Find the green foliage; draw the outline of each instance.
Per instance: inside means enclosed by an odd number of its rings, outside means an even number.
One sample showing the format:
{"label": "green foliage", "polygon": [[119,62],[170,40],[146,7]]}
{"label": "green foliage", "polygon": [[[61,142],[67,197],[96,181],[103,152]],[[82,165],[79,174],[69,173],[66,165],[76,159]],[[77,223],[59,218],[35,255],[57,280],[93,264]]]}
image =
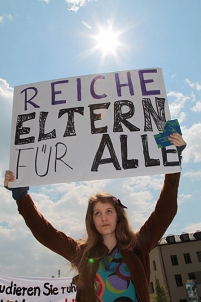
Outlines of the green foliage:
{"label": "green foliage", "polygon": [[155,276],[155,282],[154,287],[155,291],[154,300],[156,302],[170,302],[170,298],[167,290],[165,286],[160,284],[158,279]]}

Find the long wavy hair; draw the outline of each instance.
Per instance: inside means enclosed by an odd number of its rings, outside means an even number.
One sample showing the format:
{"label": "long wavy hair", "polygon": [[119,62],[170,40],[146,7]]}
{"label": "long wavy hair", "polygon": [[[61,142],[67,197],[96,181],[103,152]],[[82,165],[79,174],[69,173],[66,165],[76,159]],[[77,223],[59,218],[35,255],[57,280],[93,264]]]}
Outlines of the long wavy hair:
{"label": "long wavy hair", "polygon": [[120,204],[117,199],[117,198],[110,194],[105,192],[100,192],[95,195],[90,197],[88,201],[88,206],[85,218],[86,229],[87,233],[87,237],[86,241],[82,240],[78,240],[78,245],[76,255],[73,262],[72,261],[72,266],[78,270],[79,276],[79,282],[80,286],[83,282],[82,281],[86,276],[91,274],[93,270],[93,266],[88,264],[91,256],[96,257],[95,259],[100,259],[107,253],[107,249],[103,248],[103,239],[101,234],[97,231],[93,222],[93,216],[94,208],[97,202],[106,203],[110,203],[114,207],[117,214],[117,223],[115,232],[117,243],[118,248],[122,250],[132,250],[135,248],[137,240],[136,235],[129,224],[126,213],[125,209]]}

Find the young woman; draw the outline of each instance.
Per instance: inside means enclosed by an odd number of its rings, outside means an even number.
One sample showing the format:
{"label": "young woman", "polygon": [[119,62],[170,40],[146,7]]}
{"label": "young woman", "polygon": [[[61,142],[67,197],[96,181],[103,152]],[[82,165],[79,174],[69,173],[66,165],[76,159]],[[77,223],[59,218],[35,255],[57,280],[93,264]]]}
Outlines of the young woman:
{"label": "young woman", "polygon": [[[150,271],[149,256],[150,251],[154,248],[167,229],[177,212],[177,196],[180,173],[166,174],[164,184],[155,209],[147,220],[138,232],[134,233],[131,228],[128,222],[124,205],[122,205],[119,199],[107,193],[99,193],[89,199],[88,207],[85,219],[87,233],[88,237],[86,241],[82,240],[77,241],[57,230],[49,223],[37,209],[31,197],[28,193],[28,188],[20,188],[12,189],[13,198],[17,201],[18,209],[23,218],[37,240],[50,249],[70,261],[73,267],[77,269],[79,275],[77,285],[80,290],[80,302],[150,302],[148,291]],[[170,140],[180,151],[185,148],[186,144],[181,135],[175,133],[170,136]],[[6,171],[4,184],[7,188],[9,182],[14,180],[14,174],[10,171]]]}

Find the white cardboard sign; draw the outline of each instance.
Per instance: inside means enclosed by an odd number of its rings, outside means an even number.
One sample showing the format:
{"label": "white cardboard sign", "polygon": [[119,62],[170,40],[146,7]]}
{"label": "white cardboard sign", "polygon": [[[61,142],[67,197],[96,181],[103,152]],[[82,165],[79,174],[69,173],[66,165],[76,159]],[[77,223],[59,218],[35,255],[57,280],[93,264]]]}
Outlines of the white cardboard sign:
{"label": "white cardboard sign", "polygon": [[20,277],[0,276],[0,302],[6,302],[10,301],[15,302],[76,302],[76,291],[77,291],[76,287],[72,282],[72,277],[60,278],[24,277]]}
{"label": "white cardboard sign", "polygon": [[149,69],[124,71],[68,78],[18,86],[14,88],[14,93],[12,127],[10,157],[10,168],[15,174],[16,180],[12,186],[16,187],[30,185],[38,185],[100,179],[108,179],[178,172],[180,170],[176,148],[172,146],[162,149],[158,148],[153,135],[158,134],[162,129],[166,121],[171,119],[168,104],[161,68]]}

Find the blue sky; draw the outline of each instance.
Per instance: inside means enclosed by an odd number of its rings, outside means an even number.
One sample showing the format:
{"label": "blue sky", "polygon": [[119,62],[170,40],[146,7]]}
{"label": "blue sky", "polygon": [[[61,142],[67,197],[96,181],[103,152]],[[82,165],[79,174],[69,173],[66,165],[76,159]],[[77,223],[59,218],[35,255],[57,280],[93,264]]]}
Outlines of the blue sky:
{"label": "blue sky", "polygon": [[[4,172],[9,167],[9,151],[13,92],[14,86],[55,79],[98,73],[157,67],[162,68],[172,118],[178,118],[184,137],[189,145],[183,154],[183,167],[178,199],[179,205],[178,214],[165,234],[201,231],[201,203],[200,199],[201,193],[200,183],[201,179],[201,62],[200,58],[201,48],[200,31],[201,33],[201,1],[173,0],[166,1],[108,0],[87,1],[83,0],[28,0],[0,0],[0,37],[1,41],[0,52],[0,140],[0,186],[1,199],[0,206],[0,275],[37,276],[48,276],[57,275],[57,270],[61,269],[61,276],[72,275],[66,260],[52,253],[35,241],[17,211],[15,204],[10,195],[3,187]],[[153,209],[162,185],[163,176],[146,176],[133,178],[73,183],[35,187],[30,189],[37,206],[53,225],[76,239],[84,236],[84,214],[88,196],[100,190],[107,191],[121,198],[123,203],[129,205],[128,215],[134,230],[138,230]],[[102,48],[97,48],[98,38],[101,29],[106,31],[110,28],[118,37],[119,44],[112,52],[104,53]]]}

